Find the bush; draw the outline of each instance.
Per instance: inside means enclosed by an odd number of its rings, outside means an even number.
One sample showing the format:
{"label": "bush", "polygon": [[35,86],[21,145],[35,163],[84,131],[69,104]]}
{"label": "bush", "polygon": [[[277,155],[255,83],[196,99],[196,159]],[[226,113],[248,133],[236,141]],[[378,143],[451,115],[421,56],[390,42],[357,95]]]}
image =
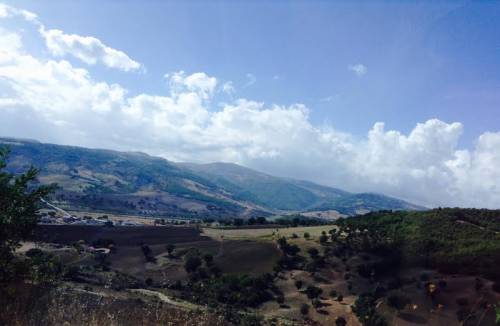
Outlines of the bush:
{"label": "bush", "polygon": [[166,247],[167,252],[170,257],[175,249],[175,245],[173,244],[167,244]]}
{"label": "bush", "polygon": [[399,294],[393,294],[388,296],[387,301],[388,305],[393,308],[394,308],[399,311],[405,308],[410,302],[410,298],[405,295]]}
{"label": "bush", "polygon": [[302,304],[301,308],[300,309],[301,314],[304,315],[308,315],[309,311],[309,307],[310,308],[308,304]]}
{"label": "bush", "polygon": [[262,325],[263,319],[263,317],[253,314],[245,314],[240,318],[240,322],[239,324],[243,326],[258,326]]}
{"label": "bush", "polygon": [[304,236],[305,239],[309,239],[310,238],[310,234],[307,232],[305,232],[303,236]]}
{"label": "bush", "polygon": [[346,320],[344,319],[346,318],[339,316],[341,317],[337,317],[335,321],[336,326],[346,326],[347,324]]}
{"label": "bush", "polygon": [[315,248],[311,248],[307,250],[307,251],[311,258],[313,258],[313,259],[318,257],[319,253],[319,251]]}
{"label": "bush", "polygon": [[301,289],[303,285],[303,281],[300,280],[296,280],[295,283],[296,288],[300,290]]}
{"label": "bush", "polygon": [[308,286],[305,292],[309,299],[313,299],[318,297],[322,292],[322,289],[318,287],[311,285],[309,286]]}
{"label": "bush", "polygon": [[329,294],[330,296],[330,297],[334,298],[338,296],[338,294],[336,290],[331,290]]}
{"label": "bush", "polygon": [[194,272],[201,266],[202,262],[200,258],[198,256],[192,255],[187,258],[184,265],[185,269],[188,273],[190,273]]}
{"label": "bush", "polygon": [[211,266],[213,262],[213,256],[210,254],[205,254],[203,258],[207,266]]}

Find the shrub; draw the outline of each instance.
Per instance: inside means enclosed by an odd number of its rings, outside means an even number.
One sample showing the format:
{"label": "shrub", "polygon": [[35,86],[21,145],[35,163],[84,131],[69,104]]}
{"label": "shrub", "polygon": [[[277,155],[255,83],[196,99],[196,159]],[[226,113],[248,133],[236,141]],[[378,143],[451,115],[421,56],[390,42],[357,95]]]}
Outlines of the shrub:
{"label": "shrub", "polygon": [[313,299],[318,297],[322,292],[322,289],[318,287],[311,285],[309,286],[308,286],[305,292],[309,299]]}
{"label": "shrub", "polygon": [[313,258],[313,259],[318,257],[319,253],[319,251],[315,248],[311,248],[307,250],[307,251],[311,258]]}
{"label": "shrub", "polygon": [[346,320],[344,319],[346,318],[339,316],[341,317],[337,317],[335,321],[336,326],[346,326],[347,324]]}
{"label": "shrub", "polygon": [[308,315],[309,311],[309,307],[310,308],[308,304],[302,304],[300,310],[301,314],[304,315]]}
{"label": "shrub", "polygon": [[201,259],[197,256],[193,255],[194,256],[189,256],[186,260],[184,266],[186,271],[189,273],[195,272],[201,265],[202,263]]}
{"label": "shrub", "polygon": [[207,266],[211,266],[213,262],[213,256],[210,254],[205,254],[203,258]]}
{"label": "shrub", "polygon": [[173,244],[167,244],[166,247],[167,252],[170,257],[175,249],[175,245]]}
{"label": "shrub", "polygon": [[299,280],[296,280],[295,283],[295,285],[297,289],[301,289],[303,285],[303,281]]}
{"label": "shrub", "polygon": [[305,239],[309,239],[310,238],[310,234],[307,232],[305,232],[303,236],[304,236]]}
{"label": "shrub", "polygon": [[239,324],[243,326],[258,326],[262,325],[263,319],[263,317],[253,314],[245,314],[240,318],[240,322]]}
{"label": "shrub", "polygon": [[405,308],[410,302],[410,298],[405,295],[397,294],[393,294],[388,296],[387,301],[388,305],[393,308],[397,309],[399,311]]}

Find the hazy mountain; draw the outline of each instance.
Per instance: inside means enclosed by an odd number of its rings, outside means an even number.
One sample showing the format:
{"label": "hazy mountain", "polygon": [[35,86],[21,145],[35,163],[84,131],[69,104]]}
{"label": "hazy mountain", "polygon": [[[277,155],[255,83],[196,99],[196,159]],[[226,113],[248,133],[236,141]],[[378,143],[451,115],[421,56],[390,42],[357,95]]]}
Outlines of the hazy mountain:
{"label": "hazy mountain", "polygon": [[157,216],[217,217],[269,215],[277,212],[317,210],[335,210],[341,213],[350,215],[360,211],[387,209],[419,209],[419,207],[400,200],[376,194],[354,194],[309,182],[275,177],[234,164],[224,163],[201,164],[183,163],[174,163],[164,159],[134,152],[124,152],[47,144],[35,141],[5,138],[0,138],[0,143],[9,144],[11,151],[8,168],[13,172],[20,171],[33,164],[40,169],[40,183],[57,183],[60,187],[54,199],[59,205],[71,209],[100,211]]}

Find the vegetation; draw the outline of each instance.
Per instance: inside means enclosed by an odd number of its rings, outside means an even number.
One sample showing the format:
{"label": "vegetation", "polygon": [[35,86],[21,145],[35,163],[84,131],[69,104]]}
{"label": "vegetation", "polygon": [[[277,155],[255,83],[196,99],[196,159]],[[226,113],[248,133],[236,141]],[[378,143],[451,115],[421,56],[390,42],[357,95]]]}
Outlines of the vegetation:
{"label": "vegetation", "polygon": [[[355,249],[380,254],[389,254],[391,263],[382,265],[371,264],[366,270],[381,270],[393,266],[401,261],[407,264],[420,265],[437,268],[444,272],[457,272],[482,275],[495,280],[500,277],[494,270],[500,263],[500,211],[469,209],[436,209],[423,212],[385,211],[352,218],[339,220],[336,224],[343,230],[358,230],[350,233],[346,241]],[[361,269],[361,274],[367,274]]]}
{"label": "vegetation", "polygon": [[[25,172],[17,175],[9,173],[5,171],[9,150],[5,148],[0,148],[0,286],[0,290],[7,284],[15,279],[25,275],[25,267],[20,263],[16,262],[13,252],[19,245],[20,241],[24,239],[29,235],[35,227],[37,222],[37,212],[40,207],[42,199],[47,196],[54,190],[54,186],[42,186],[36,185],[36,178],[39,171],[32,167]],[[39,255],[35,257],[39,260],[34,264],[39,266],[39,270],[45,270],[46,265],[43,265]]]}

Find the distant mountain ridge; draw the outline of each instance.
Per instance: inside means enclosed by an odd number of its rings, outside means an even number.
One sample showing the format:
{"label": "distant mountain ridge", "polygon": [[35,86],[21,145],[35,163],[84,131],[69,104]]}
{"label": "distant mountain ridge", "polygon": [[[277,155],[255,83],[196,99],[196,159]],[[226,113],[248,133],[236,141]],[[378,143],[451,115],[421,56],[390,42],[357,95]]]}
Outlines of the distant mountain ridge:
{"label": "distant mountain ridge", "polygon": [[8,145],[12,151],[7,169],[18,173],[32,164],[41,170],[40,183],[57,183],[60,187],[55,196],[55,200],[61,207],[77,210],[102,211],[153,216],[212,217],[216,218],[235,217],[267,216],[278,213],[323,210],[334,210],[344,215],[353,215],[359,212],[387,209],[419,210],[423,208],[401,200],[377,194],[355,194],[310,182],[276,177],[231,163],[212,163],[208,164],[178,163],[136,152],[125,152],[41,143],[37,141],[8,138],[0,138],[0,145]]}

